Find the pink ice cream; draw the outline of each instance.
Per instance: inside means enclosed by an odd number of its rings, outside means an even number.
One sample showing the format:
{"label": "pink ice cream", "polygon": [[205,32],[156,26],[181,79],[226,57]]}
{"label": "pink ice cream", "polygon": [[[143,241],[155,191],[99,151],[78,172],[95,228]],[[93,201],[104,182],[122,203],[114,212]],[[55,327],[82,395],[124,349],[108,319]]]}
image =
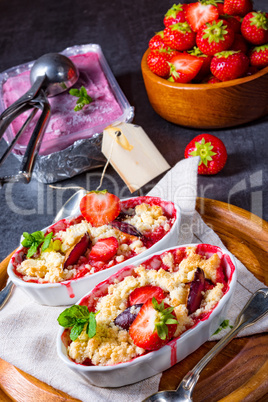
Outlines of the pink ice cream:
{"label": "pink ice cream", "polygon": [[[45,133],[43,139],[39,153],[45,155],[64,149],[80,139],[90,138],[93,134],[101,132],[103,129],[121,116],[123,112],[116,99],[111,89],[100,64],[98,54],[94,52],[70,56],[70,58],[76,65],[79,71],[79,78],[74,87],[80,89],[82,85],[86,88],[87,92],[93,99],[92,103],[84,107],[81,111],[77,112],[73,110],[76,104],[77,98],[69,94],[68,91],[49,99],[51,106],[51,116]],[[26,71],[16,76],[10,78],[3,84],[3,98],[6,109],[30,88],[30,71]],[[39,116],[39,111],[15,146],[15,153],[23,153],[37,120]],[[12,122],[10,126],[13,138],[18,131],[30,112],[22,114]]]}

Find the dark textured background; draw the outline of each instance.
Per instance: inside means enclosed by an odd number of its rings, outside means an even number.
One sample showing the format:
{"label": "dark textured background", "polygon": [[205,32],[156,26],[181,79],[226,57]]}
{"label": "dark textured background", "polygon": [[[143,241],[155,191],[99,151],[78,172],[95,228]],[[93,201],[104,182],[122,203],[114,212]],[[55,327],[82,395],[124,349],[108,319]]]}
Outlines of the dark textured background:
{"label": "dark textured background", "polygon": [[[116,0],[91,1],[87,0],[45,0],[1,0],[0,7],[1,32],[0,39],[0,71],[40,57],[44,53],[61,51],[68,46],[91,43],[97,43],[101,46],[105,56],[118,82],[129,101],[135,108],[134,122],[141,125],[167,160],[171,166],[183,158],[184,150],[187,144],[194,136],[203,132],[174,125],[164,120],[155,113],[149,103],[143,83],[140,67],[141,59],[150,38],[157,31],[161,30],[163,15],[175,1],[158,1],[138,0],[134,1]],[[208,131],[224,141],[229,155],[228,161],[223,171],[214,177],[199,176],[198,195],[231,203],[253,212],[268,221],[267,185],[268,181],[267,157],[268,153],[267,137],[268,117],[245,126],[226,130]],[[24,231],[32,232],[49,224],[64,200],[72,194],[73,190],[57,190],[33,181],[27,185],[17,183],[0,189],[1,216],[0,221],[2,231],[0,253],[0,261],[18,245],[20,234]],[[89,190],[97,187],[102,169],[98,169],[89,175],[82,174],[72,179],[59,183],[60,186],[75,185],[86,186]],[[114,170],[110,166],[107,171],[109,175],[102,186],[121,196],[129,196],[130,194]],[[15,173],[18,169],[20,163],[11,155],[0,170],[0,175]],[[267,0],[255,0],[255,9],[268,10]],[[159,180],[155,179],[141,190],[145,193]],[[5,142],[0,141],[0,153],[5,149]]]}

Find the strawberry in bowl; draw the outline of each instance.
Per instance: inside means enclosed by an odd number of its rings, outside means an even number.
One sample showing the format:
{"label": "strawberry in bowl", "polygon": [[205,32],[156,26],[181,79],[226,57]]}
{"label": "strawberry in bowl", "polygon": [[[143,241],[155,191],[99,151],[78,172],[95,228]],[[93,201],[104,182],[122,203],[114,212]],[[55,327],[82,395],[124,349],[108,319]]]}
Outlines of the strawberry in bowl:
{"label": "strawberry in bowl", "polygon": [[117,387],[137,382],[169,368],[195,350],[212,335],[224,318],[233,293],[236,279],[236,271],[232,256],[228,252],[215,246],[204,244],[192,244],[164,250],[123,268],[103,282],[98,285],[75,305],[64,310],[57,319],[62,328],[59,332],[57,342],[58,354],[65,364],[96,386]]}
{"label": "strawberry in bowl", "polygon": [[177,241],[180,218],[179,208],[171,202],[155,197],[139,197],[122,200],[106,191],[90,192],[83,197],[80,204],[81,215],[62,219],[46,229],[31,234],[24,232],[20,249],[16,251],[11,260],[8,269],[9,274],[13,282],[24,290],[37,302],[48,305],[67,305],[77,301],[88,290],[127,264],[132,262],[149,253],[166,247],[170,244],[176,245]]}

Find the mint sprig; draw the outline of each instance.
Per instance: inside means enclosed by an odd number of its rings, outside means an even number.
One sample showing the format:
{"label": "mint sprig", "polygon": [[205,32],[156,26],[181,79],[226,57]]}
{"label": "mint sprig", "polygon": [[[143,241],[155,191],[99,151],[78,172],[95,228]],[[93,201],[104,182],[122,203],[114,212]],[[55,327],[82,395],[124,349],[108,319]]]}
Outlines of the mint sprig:
{"label": "mint sprig", "polygon": [[94,337],[96,333],[96,329],[97,325],[95,317],[97,313],[90,312],[86,306],[77,305],[73,305],[73,306],[64,310],[59,316],[57,320],[59,324],[65,328],[71,328],[70,337],[71,341],[75,341],[81,333],[86,325],[86,332],[89,338]]}
{"label": "mint sprig", "polygon": [[76,112],[82,110],[85,105],[90,104],[93,100],[87,93],[86,88],[83,86],[81,86],[80,90],[75,88],[73,88],[69,90],[69,94],[73,96],[78,97],[78,99],[74,108],[74,112],[75,110]]}
{"label": "mint sprig", "polygon": [[43,232],[41,231],[37,231],[30,234],[28,232],[24,232],[23,235],[24,239],[21,243],[23,247],[29,248],[28,252],[27,253],[27,258],[31,257],[36,253],[39,246],[39,245],[43,243],[42,247],[42,251],[44,251],[48,248],[53,237],[53,232],[51,232],[45,236]]}
{"label": "mint sprig", "polygon": [[172,313],[174,309],[173,307],[169,307],[165,308],[164,302],[158,303],[155,297],[152,298],[152,303],[155,310],[158,311],[158,318],[156,322],[155,323],[155,328],[160,339],[165,340],[168,336],[168,325],[175,324],[179,324]]}
{"label": "mint sprig", "polygon": [[215,331],[213,335],[219,334],[218,333],[222,330],[228,328],[228,327],[233,328],[233,326],[229,325],[229,320],[224,320],[220,325],[218,329]]}

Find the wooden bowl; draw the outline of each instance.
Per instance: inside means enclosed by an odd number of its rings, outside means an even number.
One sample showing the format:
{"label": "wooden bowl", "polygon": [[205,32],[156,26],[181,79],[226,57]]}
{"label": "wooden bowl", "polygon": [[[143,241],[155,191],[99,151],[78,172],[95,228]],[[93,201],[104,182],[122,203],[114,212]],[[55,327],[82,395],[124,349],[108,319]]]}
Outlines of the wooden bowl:
{"label": "wooden bowl", "polygon": [[152,73],[148,67],[147,62],[147,57],[150,51],[149,48],[144,54],[142,59],[141,66],[144,81],[149,100],[153,108],[160,116],[169,121],[176,124],[195,128],[212,129],[231,127],[247,123],[268,114],[268,67],[264,68],[254,75],[230,81],[213,84],[179,84],[170,82]]}

